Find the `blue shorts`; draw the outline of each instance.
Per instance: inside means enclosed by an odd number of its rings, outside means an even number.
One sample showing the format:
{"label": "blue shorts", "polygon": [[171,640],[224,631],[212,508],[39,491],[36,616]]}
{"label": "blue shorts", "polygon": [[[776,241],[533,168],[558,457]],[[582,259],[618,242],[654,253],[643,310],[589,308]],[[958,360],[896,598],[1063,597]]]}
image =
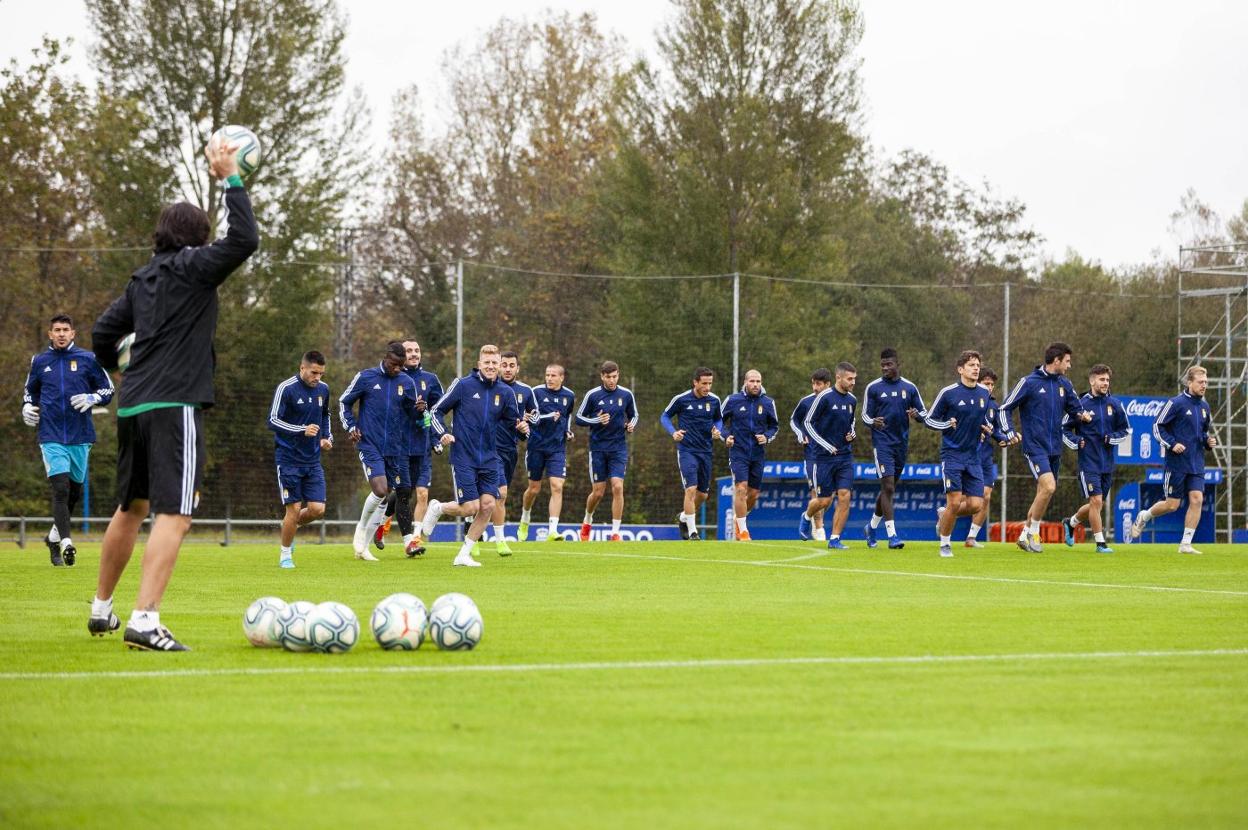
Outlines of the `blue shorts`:
{"label": "blue shorts", "polygon": [[383,457],[370,449],[360,449],[358,453],[366,478],[370,480],[376,477],[385,476],[391,489],[403,486],[409,486],[408,456],[387,456]]}
{"label": "blue shorts", "polygon": [[1025,455],[1029,469],[1032,473],[1035,479],[1046,473],[1051,473],[1056,480],[1058,476],[1061,458],[1060,454],[1052,456],[1042,453],[1032,455]]}
{"label": "blue shorts", "polygon": [[683,452],[677,450],[678,464],[682,481],[682,486],[685,490],[693,486],[700,492],[709,493],[711,479],[712,461],[713,457],[710,452]]}
{"label": "blue shorts", "polygon": [[852,458],[847,457],[847,461],[811,461],[813,486],[819,498],[827,498],[833,495],[838,491],[852,489],[854,470]]}
{"label": "blue shorts", "polygon": [[530,481],[539,481],[548,476],[552,478],[566,478],[566,449],[562,448],[551,451],[535,450],[531,448],[526,453],[526,465]]}
{"label": "blue shorts", "polygon": [[320,464],[295,466],[278,464],[276,469],[283,505],[309,502],[326,503],[326,484],[323,470]]}
{"label": "blue shorts", "polygon": [[499,449],[497,453],[499,460],[499,487],[510,486],[518,460],[518,454],[514,446],[510,450],[504,449]]}
{"label": "blue shorts", "polygon": [[499,473],[498,466],[482,467],[453,464],[451,469],[453,485],[458,503],[477,501],[481,495],[487,494],[499,498]]}
{"label": "blue shorts", "polygon": [[1095,495],[1103,496],[1107,494],[1112,485],[1113,473],[1086,472],[1080,469],[1079,476],[1080,486],[1083,497],[1087,499]]}
{"label": "blue shorts", "polygon": [[1166,470],[1164,474],[1163,483],[1164,493],[1167,498],[1182,499],[1190,492],[1195,491],[1204,492],[1204,477],[1202,473],[1189,473]]}
{"label": "blue shorts", "polygon": [[410,482],[414,487],[427,488],[431,485],[431,470],[432,464],[431,454],[427,453],[423,455],[413,455],[408,457],[408,470],[410,477]]}
{"label": "blue shorts", "polygon": [[985,487],[993,487],[1000,477],[998,465],[994,462],[981,462],[982,466],[982,474]]}
{"label": "blue shorts", "polygon": [[729,450],[729,464],[734,484],[745,482],[750,489],[760,489],[763,475],[764,457],[760,456],[751,458],[752,453],[738,451],[735,447]]}
{"label": "blue shorts", "polygon": [[814,475],[814,468],[815,462],[809,458],[804,458],[804,469],[806,481],[809,487],[813,490],[816,486]]}
{"label": "blue shorts", "polygon": [[88,443],[80,444],[65,444],[48,442],[40,445],[47,477],[62,474],[69,474],[71,480],[77,483],[84,482],[87,474],[88,458],[92,445]]}
{"label": "blue shorts", "polygon": [[591,483],[604,482],[612,478],[624,479],[628,463],[628,450],[626,447],[618,450],[589,450],[589,462]]}
{"label": "blue shorts", "polygon": [[968,464],[964,462],[950,459],[942,461],[942,476],[945,493],[959,492],[968,497],[982,498],[984,494],[983,465],[978,460]]}
{"label": "blue shorts", "polygon": [[900,478],[905,466],[907,457],[906,449],[901,447],[884,447],[874,447],[874,456],[878,478],[893,477]]}

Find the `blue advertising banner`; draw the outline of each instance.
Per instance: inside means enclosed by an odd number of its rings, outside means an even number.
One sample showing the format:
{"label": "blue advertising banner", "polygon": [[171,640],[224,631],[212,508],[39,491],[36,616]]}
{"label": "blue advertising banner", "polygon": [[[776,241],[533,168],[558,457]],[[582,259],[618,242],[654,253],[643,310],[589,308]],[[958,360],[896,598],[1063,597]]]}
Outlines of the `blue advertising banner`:
{"label": "blue advertising banner", "polygon": [[[621,526],[621,541],[671,541],[680,539],[679,531],[674,522],[666,525],[625,524]],[[449,521],[442,521],[436,526],[430,542],[456,542],[456,531],[454,523]],[[610,522],[596,523],[591,533],[591,542],[610,541],[611,534]],[[548,529],[545,523],[534,522],[530,525],[528,542],[547,541]],[[560,536],[566,541],[579,541],[580,525],[561,524],[558,528]],[[518,523],[507,523],[504,532],[507,541],[515,542],[517,538]],[[493,541],[493,527],[487,527],[485,535],[487,543]]]}
{"label": "blue advertising banner", "polygon": [[1152,432],[1154,423],[1169,398],[1165,397],[1115,395],[1124,405],[1132,431],[1129,440],[1117,446],[1116,457],[1117,464],[1159,465],[1164,463],[1161,450]]}

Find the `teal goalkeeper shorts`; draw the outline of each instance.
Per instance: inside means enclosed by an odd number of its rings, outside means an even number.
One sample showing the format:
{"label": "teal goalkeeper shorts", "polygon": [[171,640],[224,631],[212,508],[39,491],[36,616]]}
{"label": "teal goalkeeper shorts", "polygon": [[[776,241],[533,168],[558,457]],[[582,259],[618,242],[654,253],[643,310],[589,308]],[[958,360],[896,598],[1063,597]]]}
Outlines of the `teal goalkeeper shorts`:
{"label": "teal goalkeeper shorts", "polygon": [[68,473],[74,482],[81,483],[85,481],[91,444],[76,444],[44,443],[40,445],[47,477]]}

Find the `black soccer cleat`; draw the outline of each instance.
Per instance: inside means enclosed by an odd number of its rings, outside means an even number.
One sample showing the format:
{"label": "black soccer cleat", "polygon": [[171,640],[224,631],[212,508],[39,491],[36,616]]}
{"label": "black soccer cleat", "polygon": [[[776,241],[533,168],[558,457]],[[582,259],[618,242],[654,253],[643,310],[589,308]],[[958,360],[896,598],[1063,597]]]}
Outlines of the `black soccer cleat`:
{"label": "black soccer cleat", "polygon": [[688,540],[695,541],[700,541],[701,539],[700,535],[696,530],[688,535]]}
{"label": "black soccer cleat", "polygon": [[50,556],[54,559],[59,555],[59,541],[55,542],[51,541],[50,536],[45,536],[44,540],[45,544],[48,548]]}
{"label": "black soccer cleat", "polygon": [[189,651],[190,649],[173,638],[169,629],[162,625],[150,631],[141,632],[127,625],[124,635],[124,643],[129,649],[152,651]]}
{"label": "black soccer cleat", "polygon": [[57,546],[50,545],[50,561],[52,565],[58,567],[65,564],[58,544]]}
{"label": "black soccer cleat", "polygon": [[103,637],[107,634],[117,631],[120,627],[120,620],[116,615],[110,612],[108,618],[100,617],[90,617],[87,624],[88,631],[93,636]]}
{"label": "black soccer cleat", "polygon": [[66,545],[65,549],[62,552],[63,561],[65,566],[74,567],[76,560],[76,549],[72,543]]}
{"label": "black soccer cleat", "polygon": [[680,535],[681,540],[688,540],[690,537],[689,532],[684,522],[678,513],[676,521]]}

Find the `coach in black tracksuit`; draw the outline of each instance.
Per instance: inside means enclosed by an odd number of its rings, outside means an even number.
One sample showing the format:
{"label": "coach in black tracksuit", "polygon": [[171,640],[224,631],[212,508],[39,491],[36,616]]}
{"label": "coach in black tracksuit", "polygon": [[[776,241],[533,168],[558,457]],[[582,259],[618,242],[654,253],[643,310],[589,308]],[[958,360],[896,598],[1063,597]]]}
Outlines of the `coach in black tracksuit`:
{"label": "coach in black tracksuit", "polygon": [[228,228],[226,236],[208,246],[210,226],[206,212],[185,202],[165,207],[157,223],[152,260],[133,274],[124,292],[96,322],[92,344],[104,368],[117,368],[117,344],[130,332],[136,333],[118,400],[117,507],[103,540],[98,587],[87,629],[100,636],[121,627],[112,610],[112,594],[130,558],[140,527],[150,510],[155,516],[143,561],[139,596],[123,637],[127,647],[164,651],[186,650],[159,621],[159,605],[198,500],[204,465],[202,410],[213,406],[214,337],[218,314],[217,287],[257,249],[260,238],[248,196],[240,178],[232,146],[211,143],[206,152],[212,174],[224,181]]}

